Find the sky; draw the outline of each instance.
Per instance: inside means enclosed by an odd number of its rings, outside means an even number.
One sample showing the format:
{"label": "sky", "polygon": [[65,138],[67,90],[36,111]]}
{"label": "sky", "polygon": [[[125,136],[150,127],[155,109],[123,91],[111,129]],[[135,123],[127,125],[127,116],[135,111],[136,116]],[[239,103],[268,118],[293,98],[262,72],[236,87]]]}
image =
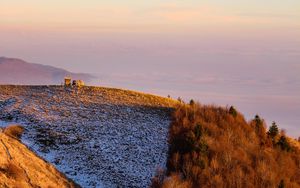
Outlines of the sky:
{"label": "sky", "polygon": [[0,56],[20,58],[29,62],[44,64],[63,68],[76,72],[92,73],[98,77],[92,84],[97,85],[130,89],[166,96],[170,94],[173,98],[182,97],[187,101],[192,98],[204,104],[229,105],[234,105],[249,119],[258,114],[265,118],[268,123],[275,121],[291,135],[295,137],[300,136],[300,0],[266,0],[262,1],[256,0],[201,0],[153,0],[149,1],[133,0],[112,0],[108,1],[96,0],[43,0],[0,0]]}

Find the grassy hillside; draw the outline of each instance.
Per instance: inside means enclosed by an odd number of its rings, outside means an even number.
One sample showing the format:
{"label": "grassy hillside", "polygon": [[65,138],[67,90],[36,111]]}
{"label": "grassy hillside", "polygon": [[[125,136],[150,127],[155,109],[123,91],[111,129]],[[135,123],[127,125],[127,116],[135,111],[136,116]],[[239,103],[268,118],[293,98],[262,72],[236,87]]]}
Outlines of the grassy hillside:
{"label": "grassy hillside", "polygon": [[167,172],[159,171],[152,182],[152,187],[158,188],[164,188],[177,187],[181,188],[204,187],[225,187],[232,188],[236,187],[245,188],[259,187],[263,188],[270,187],[300,187],[300,158],[299,143],[296,141],[285,136],[284,131],[280,131],[275,122],[268,131],[264,121],[258,115],[248,123],[243,116],[232,107],[227,108],[212,106],[204,106],[193,102],[190,104],[183,104],[179,105],[174,113],[169,133],[169,151],[167,167]]}
{"label": "grassy hillside", "polygon": [[20,130],[18,126],[13,126],[5,129],[3,133],[0,129],[0,187],[20,187],[24,188],[29,187],[62,187],[69,188],[76,186],[71,182],[63,175],[59,172],[50,164],[38,157],[19,141],[17,138],[20,134]]}

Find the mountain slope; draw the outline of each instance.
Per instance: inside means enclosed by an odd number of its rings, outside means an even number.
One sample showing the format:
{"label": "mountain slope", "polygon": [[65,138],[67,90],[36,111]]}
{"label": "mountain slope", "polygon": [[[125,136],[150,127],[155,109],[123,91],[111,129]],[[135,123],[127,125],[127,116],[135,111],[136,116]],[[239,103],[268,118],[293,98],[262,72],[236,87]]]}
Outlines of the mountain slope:
{"label": "mountain slope", "polygon": [[0,131],[0,187],[21,187],[25,188],[34,187],[75,187],[75,185],[65,178],[66,177],[59,172],[51,165],[38,157],[25,146],[16,139],[9,136]]}
{"label": "mountain slope", "polygon": [[125,90],[96,87],[84,87],[79,89],[70,89],[59,86],[0,86],[0,119],[4,119],[23,122],[26,130],[23,135],[24,141],[28,146],[48,161],[54,164],[58,169],[83,187],[147,187],[150,183],[158,167],[165,167],[168,149],[167,136],[170,123],[170,115],[172,108],[178,103],[171,99]]}
{"label": "mountain slope", "polygon": [[24,84],[28,85],[59,84],[63,81],[63,78],[68,75],[75,79],[81,79],[87,82],[91,81],[94,77],[88,74],[76,73],[72,73],[63,69],[56,68],[51,66],[42,65],[38,64],[28,63],[22,60],[13,58],[0,57],[0,84]]}

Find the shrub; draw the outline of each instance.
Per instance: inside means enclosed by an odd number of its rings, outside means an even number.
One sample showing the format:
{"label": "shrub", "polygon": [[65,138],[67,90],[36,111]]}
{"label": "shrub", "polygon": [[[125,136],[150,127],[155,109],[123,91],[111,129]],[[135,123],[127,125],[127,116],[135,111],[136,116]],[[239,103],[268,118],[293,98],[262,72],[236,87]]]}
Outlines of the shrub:
{"label": "shrub", "polygon": [[254,119],[257,125],[259,125],[263,124],[263,120],[261,119],[259,115],[255,115],[255,118]]}
{"label": "shrub", "polygon": [[229,108],[229,114],[230,114],[234,117],[238,116],[236,115],[238,114],[236,109],[232,106]]}
{"label": "shrub", "polygon": [[20,139],[24,130],[24,128],[20,125],[11,125],[9,126],[4,129],[4,133],[7,135],[17,139]]}
{"label": "shrub", "polygon": [[254,125],[256,135],[257,135],[259,139],[261,144],[263,145],[266,144],[267,141],[266,136],[266,131],[265,124],[264,120],[259,116],[257,114],[250,124]]}
{"label": "shrub", "polygon": [[5,173],[7,174],[7,176],[13,179],[17,179],[23,175],[22,172],[22,170],[17,166],[11,163],[10,162],[6,168],[6,169]]}
{"label": "shrub", "polygon": [[287,139],[283,134],[278,141],[277,144],[281,149],[287,151],[291,151],[291,147],[288,141],[287,140]]}
{"label": "shrub", "polygon": [[165,173],[163,169],[159,169],[156,171],[156,175],[152,178],[151,184],[151,188],[160,188],[163,184],[164,179],[165,177]]}
{"label": "shrub", "polygon": [[191,106],[195,105],[195,102],[192,98],[189,103]]}

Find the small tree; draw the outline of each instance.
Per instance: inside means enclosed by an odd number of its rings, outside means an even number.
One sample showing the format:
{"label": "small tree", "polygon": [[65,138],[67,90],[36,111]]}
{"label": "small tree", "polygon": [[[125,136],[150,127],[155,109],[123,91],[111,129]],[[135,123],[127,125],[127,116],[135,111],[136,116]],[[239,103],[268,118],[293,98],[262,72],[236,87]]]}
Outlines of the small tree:
{"label": "small tree", "polygon": [[274,121],[272,124],[272,126],[270,126],[268,133],[268,135],[272,138],[276,137],[279,133],[279,130],[277,125]]}
{"label": "small tree", "polygon": [[189,106],[194,106],[195,105],[195,101],[192,99],[191,99],[189,104],[191,105]]}
{"label": "small tree", "polygon": [[291,147],[287,139],[283,134],[278,141],[277,144],[281,149],[287,151],[291,151]]}
{"label": "small tree", "polygon": [[279,133],[279,130],[277,125],[274,121],[272,124],[272,126],[270,126],[268,133],[268,135],[272,140],[274,144],[275,140]]}
{"label": "small tree", "polygon": [[237,115],[237,111],[232,105],[229,109],[229,114],[230,114],[234,117],[238,116]]}
{"label": "small tree", "polygon": [[261,119],[259,115],[255,115],[255,116],[254,120],[257,126],[259,126],[263,124],[263,120]]}
{"label": "small tree", "polygon": [[259,115],[256,115],[252,121],[253,125],[254,125],[255,131],[260,140],[262,146],[263,145],[265,144],[267,140],[266,139],[267,135],[266,137],[266,130],[265,126],[264,121]]}

